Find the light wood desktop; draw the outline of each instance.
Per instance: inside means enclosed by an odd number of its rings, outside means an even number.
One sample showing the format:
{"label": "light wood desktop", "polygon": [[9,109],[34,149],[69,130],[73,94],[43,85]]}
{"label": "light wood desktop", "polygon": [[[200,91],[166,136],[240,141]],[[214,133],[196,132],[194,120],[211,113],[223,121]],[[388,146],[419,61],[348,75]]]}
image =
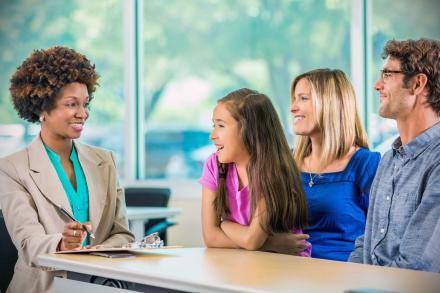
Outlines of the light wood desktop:
{"label": "light wood desktop", "polygon": [[144,237],[145,231],[144,225],[151,219],[166,218],[173,217],[181,213],[181,209],[177,208],[159,207],[127,207],[127,216],[129,223],[130,229],[134,235],[136,240],[139,240]]}
{"label": "light wood desktop", "polygon": [[[374,266],[323,260],[260,252],[254,252],[236,249],[177,248],[179,249],[163,249],[148,253],[137,254],[135,258],[117,259],[109,259],[101,257],[86,255],[59,255],[49,254],[39,256],[38,264],[42,266],[51,267],[62,270],[120,280],[128,282],[191,292],[352,292],[439,292],[440,284],[440,274]],[[381,291],[360,291],[360,289],[373,289]],[[57,282],[70,282],[70,280],[58,279]],[[93,287],[90,292],[97,289]],[[82,293],[88,290],[82,289]]]}

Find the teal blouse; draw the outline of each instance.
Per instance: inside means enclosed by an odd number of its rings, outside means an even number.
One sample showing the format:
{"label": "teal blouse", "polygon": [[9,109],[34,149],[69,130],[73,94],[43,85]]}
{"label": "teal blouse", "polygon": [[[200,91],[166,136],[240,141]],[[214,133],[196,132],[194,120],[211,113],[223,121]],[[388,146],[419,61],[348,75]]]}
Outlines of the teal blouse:
{"label": "teal blouse", "polygon": [[[48,146],[44,144],[44,146],[51,161],[51,162],[55,169],[65,191],[72,211],[74,216],[79,222],[83,223],[89,221],[89,196],[87,184],[85,176],[82,168],[78,158],[76,150],[73,145],[70,158],[73,164],[75,177],[76,177],[77,189],[75,190],[62,166],[60,158],[58,154],[51,150]],[[84,245],[90,244],[88,236],[85,240]]]}

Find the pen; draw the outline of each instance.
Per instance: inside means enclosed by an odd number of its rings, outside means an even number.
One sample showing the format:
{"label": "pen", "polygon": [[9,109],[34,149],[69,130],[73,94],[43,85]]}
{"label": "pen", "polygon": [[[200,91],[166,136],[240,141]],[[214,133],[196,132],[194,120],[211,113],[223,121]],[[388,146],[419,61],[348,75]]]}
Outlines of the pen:
{"label": "pen", "polygon": [[77,220],[65,209],[60,205],[58,206],[61,212],[73,221],[76,222],[80,223],[82,226],[83,230],[87,232],[91,238],[95,239],[95,238],[94,234],[89,232],[84,224],[82,224]]}

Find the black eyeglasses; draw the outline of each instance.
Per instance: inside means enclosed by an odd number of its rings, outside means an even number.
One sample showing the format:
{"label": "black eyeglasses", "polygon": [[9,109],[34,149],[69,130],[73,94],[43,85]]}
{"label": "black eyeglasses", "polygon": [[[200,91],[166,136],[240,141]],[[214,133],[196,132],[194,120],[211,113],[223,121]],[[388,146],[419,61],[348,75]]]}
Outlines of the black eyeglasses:
{"label": "black eyeglasses", "polygon": [[389,79],[392,75],[393,74],[399,74],[397,73],[404,74],[408,74],[411,72],[399,70],[393,70],[383,69],[379,71],[381,72],[381,74],[380,76],[382,81],[384,82]]}

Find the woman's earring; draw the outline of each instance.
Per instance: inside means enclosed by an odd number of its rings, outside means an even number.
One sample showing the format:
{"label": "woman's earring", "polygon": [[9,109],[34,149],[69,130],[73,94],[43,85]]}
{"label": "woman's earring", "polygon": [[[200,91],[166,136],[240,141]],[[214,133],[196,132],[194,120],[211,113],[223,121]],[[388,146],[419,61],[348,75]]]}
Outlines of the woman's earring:
{"label": "woman's earring", "polygon": [[40,123],[41,122],[45,121],[45,118],[42,114],[39,118]]}

